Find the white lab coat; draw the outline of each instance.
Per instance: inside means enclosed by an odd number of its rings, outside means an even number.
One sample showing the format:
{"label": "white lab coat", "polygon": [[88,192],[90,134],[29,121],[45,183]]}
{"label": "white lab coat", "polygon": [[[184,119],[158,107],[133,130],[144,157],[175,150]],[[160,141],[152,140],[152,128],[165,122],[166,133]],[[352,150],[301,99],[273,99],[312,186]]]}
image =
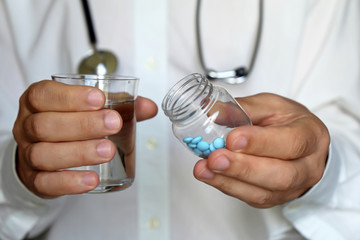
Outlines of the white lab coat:
{"label": "white lab coat", "polygon": [[[271,92],[292,98],[304,104],[324,121],[331,133],[331,144],[327,165],[322,180],[302,197],[280,206],[262,210],[253,208],[194,179],[192,169],[197,158],[181,146],[172,134],[170,123],[160,111],[158,117],[137,125],[137,172],[135,184],[129,190],[110,194],[69,196],[51,200],[40,199],[27,190],[16,177],[14,157],[15,145],[11,131],[17,112],[19,96],[33,82],[50,78],[50,74],[75,72],[77,64],[89,48],[86,31],[79,2],[70,0],[54,1],[38,0],[0,0],[0,118],[0,239],[20,239],[26,236],[33,236],[51,226],[46,235],[46,239],[202,239],[212,240],[223,239],[360,239],[360,192],[358,188],[360,181],[360,48],[360,2],[356,0],[265,0],[264,23],[259,53],[252,73],[245,84],[237,86],[222,84],[235,96],[242,96],[263,92]],[[139,93],[155,100],[159,106],[166,92],[175,82],[189,73],[202,72],[196,52],[194,29],[194,17],[195,1],[137,0],[118,0],[91,1],[100,48],[109,48],[121,58],[119,74],[136,76],[141,78]],[[205,58],[209,66],[224,69],[247,63],[251,51],[257,16],[256,11],[257,1],[230,0],[225,2],[207,1],[202,10],[206,20],[203,24]]]}

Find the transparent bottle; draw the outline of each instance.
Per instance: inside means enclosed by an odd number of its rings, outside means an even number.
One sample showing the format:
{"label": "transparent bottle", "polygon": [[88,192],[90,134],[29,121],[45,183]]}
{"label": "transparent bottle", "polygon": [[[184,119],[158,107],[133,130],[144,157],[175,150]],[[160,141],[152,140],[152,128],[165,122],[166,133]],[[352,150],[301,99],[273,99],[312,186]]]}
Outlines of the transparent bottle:
{"label": "transparent bottle", "polygon": [[213,86],[206,77],[198,73],[194,73],[185,77],[175,84],[169,91],[164,98],[162,104],[162,108],[165,114],[172,122],[172,129],[174,134],[184,146],[198,156],[203,158],[207,158],[211,152],[217,149],[226,147],[226,138],[229,132],[235,128],[244,125],[251,125],[251,121],[246,113],[238,103],[224,88],[217,86]]}

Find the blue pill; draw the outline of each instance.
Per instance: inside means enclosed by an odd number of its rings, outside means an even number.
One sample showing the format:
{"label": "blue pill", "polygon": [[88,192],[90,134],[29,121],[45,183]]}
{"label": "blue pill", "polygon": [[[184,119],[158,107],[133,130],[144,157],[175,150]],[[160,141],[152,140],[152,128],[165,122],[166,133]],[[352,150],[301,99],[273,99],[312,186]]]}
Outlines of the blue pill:
{"label": "blue pill", "polygon": [[211,152],[216,150],[215,146],[214,148],[214,143],[211,143],[209,149]]}
{"label": "blue pill", "polygon": [[194,138],[191,142],[192,143],[197,144],[198,143],[203,139],[202,136],[198,136]]}
{"label": "blue pill", "polygon": [[193,143],[189,143],[187,145],[191,148],[193,148],[191,149],[197,148],[197,144]]}
{"label": "blue pill", "polygon": [[190,143],[193,139],[193,137],[187,137],[183,139],[183,142],[188,143]]}
{"label": "blue pill", "polygon": [[223,148],[225,147],[225,140],[222,138],[216,138],[213,142],[213,144],[216,149]]}
{"label": "blue pill", "polygon": [[200,156],[201,155],[203,154],[201,150],[200,152],[200,150],[196,148],[194,149],[193,150],[195,154]]}
{"label": "blue pill", "polygon": [[210,145],[205,141],[201,141],[197,144],[197,148],[201,151],[205,151],[209,149]]}
{"label": "blue pill", "polygon": [[210,155],[211,151],[209,150],[207,150],[203,152],[203,154],[206,158]]}

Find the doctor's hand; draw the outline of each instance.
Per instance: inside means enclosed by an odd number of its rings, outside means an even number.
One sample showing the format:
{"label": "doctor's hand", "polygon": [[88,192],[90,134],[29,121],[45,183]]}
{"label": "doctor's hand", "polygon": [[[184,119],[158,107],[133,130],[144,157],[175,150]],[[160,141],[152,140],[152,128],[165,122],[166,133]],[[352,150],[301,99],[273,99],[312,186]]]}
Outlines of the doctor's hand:
{"label": "doctor's hand", "polygon": [[291,100],[272,94],[258,94],[258,95],[237,99],[253,121],[253,126],[242,126],[232,131],[226,139],[227,149],[219,149],[210,154],[209,158],[201,160],[195,165],[194,175],[197,179],[210,185],[257,208],[266,208],[281,204],[301,196],[319,181],[323,174],[327,157],[330,139],[326,126],[314,115],[303,106]]}
{"label": "doctor's hand", "polygon": [[[96,187],[99,181],[97,174],[91,171],[56,171],[65,168],[103,163],[111,160],[115,153],[115,145],[109,140],[101,138],[116,133],[122,128],[122,118],[116,111],[108,109],[102,109],[105,103],[105,96],[99,89],[87,86],[74,86],[48,80],[44,80],[33,84],[21,95],[18,115],[13,128],[13,135],[18,145],[17,160],[16,165],[18,176],[27,188],[40,197],[49,198],[64,195],[88,192]],[[157,107],[153,101],[139,96],[136,102],[136,115],[138,122],[155,116],[157,112]]]}

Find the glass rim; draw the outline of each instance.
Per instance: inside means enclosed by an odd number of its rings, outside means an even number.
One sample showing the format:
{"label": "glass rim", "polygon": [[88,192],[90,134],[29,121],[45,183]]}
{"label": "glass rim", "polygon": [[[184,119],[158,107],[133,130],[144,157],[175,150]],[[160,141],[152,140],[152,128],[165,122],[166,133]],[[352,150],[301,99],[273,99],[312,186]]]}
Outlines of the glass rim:
{"label": "glass rim", "polygon": [[52,74],[51,76],[53,80],[57,79],[61,79],[66,80],[64,79],[79,80],[106,80],[125,81],[137,81],[140,79],[137,77],[130,76],[114,75],[110,75],[104,74],[106,75],[88,74]]}

